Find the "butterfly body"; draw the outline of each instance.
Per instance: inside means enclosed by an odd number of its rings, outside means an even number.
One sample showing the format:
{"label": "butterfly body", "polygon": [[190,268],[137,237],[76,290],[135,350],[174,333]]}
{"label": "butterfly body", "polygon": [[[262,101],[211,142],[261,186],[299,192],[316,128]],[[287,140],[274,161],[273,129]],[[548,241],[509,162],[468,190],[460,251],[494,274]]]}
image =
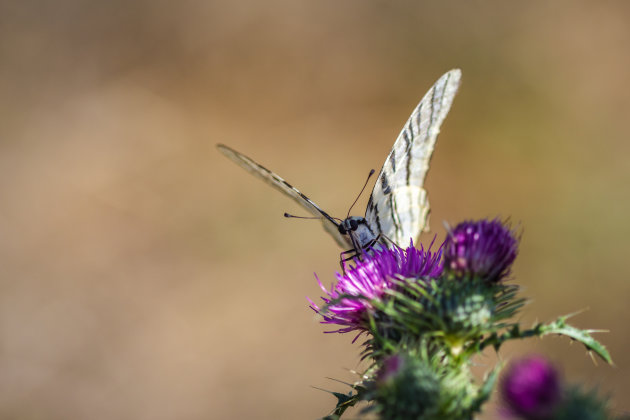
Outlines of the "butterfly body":
{"label": "butterfly body", "polygon": [[340,234],[345,235],[351,243],[355,251],[368,248],[370,246],[374,245],[377,240],[379,239],[378,234],[373,231],[366,219],[364,217],[352,216],[345,219],[339,223],[338,228]]}
{"label": "butterfly body", "polygon": [[217,146],[222,153],[254,175],[291,198],[321,221],[325,230],[332,236],[339,245],[355,255],[360,255],[363,251],[377,243],[390,244],[405,247],[423,231],[428,230],[429,204],[427,194],[423,187],[424,179],[429,168],[429,163],[441,125],[447,114],[459,86],[462,71],[454,69],[441,76],[424,96],[412,113],[399,135],[378,176],[367,206],[364,217],[354,216],[341,220],[332,217],[302,193],[279,176],[248,157],[224,145]]}

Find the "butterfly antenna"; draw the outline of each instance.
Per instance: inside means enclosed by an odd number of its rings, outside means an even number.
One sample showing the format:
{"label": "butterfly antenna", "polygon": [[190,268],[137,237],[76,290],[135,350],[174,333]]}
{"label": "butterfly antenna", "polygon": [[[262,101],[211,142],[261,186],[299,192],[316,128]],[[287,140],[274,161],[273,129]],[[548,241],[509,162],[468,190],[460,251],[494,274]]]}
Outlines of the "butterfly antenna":
{"label": "butterfly antenna", "polygon": [[307,219],[319,219],[319,217],[311,216],[313,217],[298,216],[290,214],[285,212],[284,215],[284,217],[289,218]]}
{"label": "butterfly antenna", "polygon": [[365,189],[371,177],[375,172],[374,168],[373,170],[372,168],[365,182],[363,187],[357,197],[353,203],[350,207],[348,211],[347,217],[349,217],[351,211],[354,206],[357,202],[361,195]]}

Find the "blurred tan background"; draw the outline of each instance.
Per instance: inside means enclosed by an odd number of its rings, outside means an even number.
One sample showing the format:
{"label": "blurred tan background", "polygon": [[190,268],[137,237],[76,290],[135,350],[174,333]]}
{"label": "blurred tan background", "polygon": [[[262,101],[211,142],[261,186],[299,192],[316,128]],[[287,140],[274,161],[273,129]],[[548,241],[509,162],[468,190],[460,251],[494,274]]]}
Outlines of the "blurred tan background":
{"label": "blurred tan background", "polygon": [[[246,153],[286,178],[334,215],[343,217],[371,168],[378,170],[409,113],[437,77],[453,67],[463,68],[463,83],[438,142],[427,184],[432,206],[432,229],[442,239],[444,221],[455,223],[466,218],[508,216],[525,228],[514,276],[533,300],[521,316],[526,324],[585,309],[573,322],[580,327],[607,328],[612,332],[598,336],[609,348],[618,366],[594,365],[582,347],[554,337],[507,346],[501,354],[505,359],[533,351],[547,353],[562,366],[568,380],[587,383],[613,395],[617,410],[629,410],[628,302],[630,298],[629,237],[630,4],[626,2],[559,1],[555,2],[292,1],[239,2],[91,1],[1,1],[0,7],[0,245],[2,276],[0,299],[0,419],[111,419],[318,418],[335,405],[332,397],[310,386],[346,391],[327,376],[352,382],[359,349],[350,336],[324,335],[304,296],[319,297],[313,271],[327,284],[333,281],[339,250],[316,222],[283,219],[282,212],[304,212],[220,155],[213,145],[220,141]],[[493,364],[494,357],[478,359],[480,373]],[[354,212],[361,215],[367,194]],[[494,418],[491,406],[483,418]]]}

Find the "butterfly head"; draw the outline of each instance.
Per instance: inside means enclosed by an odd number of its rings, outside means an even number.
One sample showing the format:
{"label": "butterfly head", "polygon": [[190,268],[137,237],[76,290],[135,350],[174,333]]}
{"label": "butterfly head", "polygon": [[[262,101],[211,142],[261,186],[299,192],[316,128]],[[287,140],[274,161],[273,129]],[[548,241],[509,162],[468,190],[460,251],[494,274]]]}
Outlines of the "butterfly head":
{"label": "butterfly head", "polygon": [[376,236],[370,227],[367,221],[364,217],[353,216],[345,219],[338,225],[339,234],[348,235],[355,239],[357,244],[362,248],[370,244],[375,240]]}
{"label": "butterfly head", "polygon": [[354,217],[349,217],[342,221],[338,226],[339,232],[343,235],[356,231],[359,227],[359,225],[367,223],[365,219],[366,218],[353,216]]}

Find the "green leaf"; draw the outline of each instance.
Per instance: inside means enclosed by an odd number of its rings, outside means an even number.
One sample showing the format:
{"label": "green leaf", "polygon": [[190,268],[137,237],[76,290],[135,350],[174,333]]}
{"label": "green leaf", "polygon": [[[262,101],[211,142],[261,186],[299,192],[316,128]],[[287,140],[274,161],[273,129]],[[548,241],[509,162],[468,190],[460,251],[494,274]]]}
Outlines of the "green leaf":
{"label": "green leaf", "polygon": [[583,344],[589,352],[592,351],[609,364],[613,364],[611,357],[604,345],[603,345],[593,338],[591,334],[605,331],[599,330],[581,330],[566,323],[566,320],[575,314],[571,314],[560,317],[555,321],[548,324],[537,323],[533,328],[521,331],[518,324],[514,324],[506,331],[501,334],[492,334],[486,338],[476,346],[479,352],[491,344],[497,351],[504,342],[515,339],[520,339],[532,337],[541,337],[551,334],[556,334],[566,336]]}
{"label": "green leaf", "polygon": [[613,364],[611,357],[605,346],[600,343],[591,336],[592,333],[605,332],[601,330],[581,330],[566,323],[566,321],[571,315],[567,315],[559,318],[555,321],[541,328],[542,333],[541,336],[549,334],[557,334],[566,336],[581,343],[590,351],[592,351],[609,364]]}
{"label": "green leaf", "polygon": [[314,388],[325,392],[331,394],[337,398],[337,403],[333,411],[330,415],[323,417],[322,420],[338,420],[345,411],[349,408],[353,406],[360,401],[362,393],[364,392],[364,387],[360,386],[352,385],[351,386],[357,393],[353,394],[353,392],[345,393],[330,391],[321,388],[315,387]]}

